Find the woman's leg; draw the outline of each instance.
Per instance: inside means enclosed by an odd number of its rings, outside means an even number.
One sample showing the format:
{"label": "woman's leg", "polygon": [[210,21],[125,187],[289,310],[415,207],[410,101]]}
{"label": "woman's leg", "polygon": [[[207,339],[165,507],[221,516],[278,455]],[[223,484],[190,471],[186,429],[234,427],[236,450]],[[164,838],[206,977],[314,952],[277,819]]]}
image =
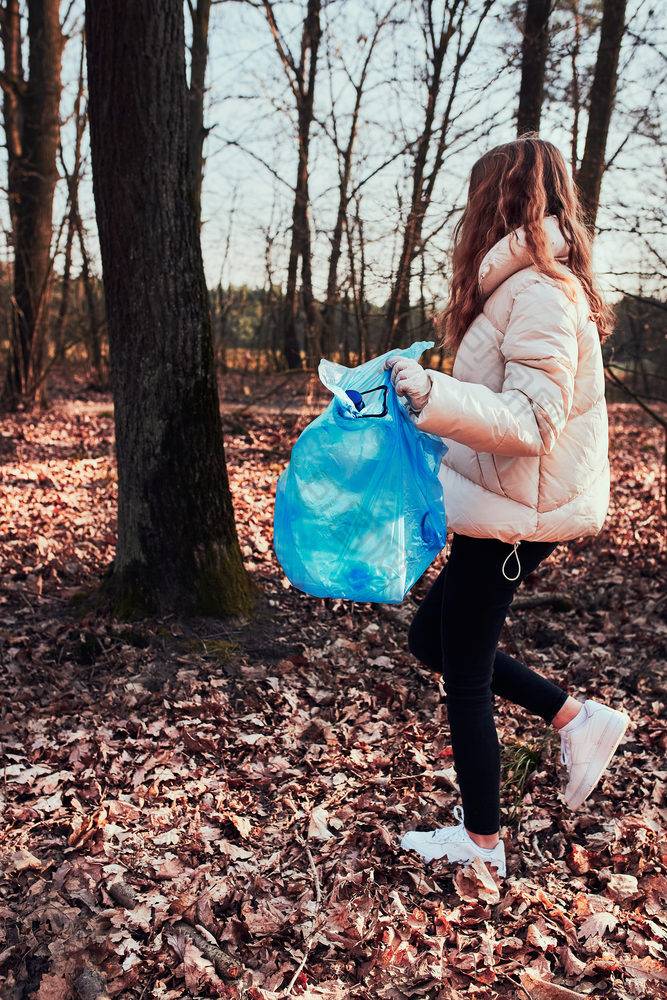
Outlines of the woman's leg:
{"label": "woman's leg", "polygon": [[[562,718],[556,718],[568,701],[568,695],[562,689],[501,650],[495,650],[491,688],[493,694],[520,705],[530,712],[559,727],[568,721],[574,706],[570,704]],[[442,647],[441,626],[443,594],[447,572],[446,565],[419,606],[409,629],[408,643],[411,653],[433,671],[442,672]],[[549,544],[542,546],[534,554],[528,550],[529,560],[523,560],[526,546],[539,543],[524,543],[519,549],[522,570],[520,578],[515,585],[515,589],[556,546]],[[503,559],[510,547],[503,550]],[[540,555],[539,561],[535,563],[536,555]]]}
{"label": "woman's leg", "polygon": [[[519,549],[521,571],[516,581],[507,580],[501,569],[512,549],[509,545],[493,540],[455,536],[447,565],[420,607],[410,632],[410,649],[428,665],[442,670],[445,683],[454,758],[462,794],[466,829],[484,839],[495,836],[499,826],[499,787],[500,765],[499,750],[492,709],[492,690],[521,703],[527,699],[530,708],[553,718],[568,696],[564,692],[510,658],[496,657],[496,646],[509,605],[519,584],[556,546],[548,544],[522,543]],[[434,638],[438,600],[440,604],[440,634],[442,658],[440,668],[436,664],[437,642]],[[516,566],[510,558],[507,575],[512,575]],[[523,697],[527,681],[528,699]]]}

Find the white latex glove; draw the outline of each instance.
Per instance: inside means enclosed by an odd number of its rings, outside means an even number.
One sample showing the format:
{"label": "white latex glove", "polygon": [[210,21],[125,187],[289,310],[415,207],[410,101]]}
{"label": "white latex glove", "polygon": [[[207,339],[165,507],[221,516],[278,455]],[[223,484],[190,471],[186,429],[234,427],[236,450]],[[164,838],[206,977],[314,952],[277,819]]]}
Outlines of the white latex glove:
{"label": "white latex glove", "polygon": [[388,358],[385,362],[385,368],[391,369],[391,381],[395,388],[397,395],[406,397],[413,412],[418,413],[423,409],[427,402],[432,386],[431,378],[418,362],[408,358],[397,356]]}

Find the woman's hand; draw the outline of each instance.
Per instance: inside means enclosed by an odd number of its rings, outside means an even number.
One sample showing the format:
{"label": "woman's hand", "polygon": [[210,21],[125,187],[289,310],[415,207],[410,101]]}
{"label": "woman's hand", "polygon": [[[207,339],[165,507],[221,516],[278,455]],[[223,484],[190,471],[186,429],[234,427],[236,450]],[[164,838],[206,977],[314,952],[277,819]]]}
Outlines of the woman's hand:
{"label": "woman's hand", "polygon": [[417,361],[403,357],[396,356],[387,358],[384,367],[391,370],[391,381],[394,386],[397,395],[406,397],[413,412],[418,413],[423,409],[427,402],[432,386],[432,379]]}

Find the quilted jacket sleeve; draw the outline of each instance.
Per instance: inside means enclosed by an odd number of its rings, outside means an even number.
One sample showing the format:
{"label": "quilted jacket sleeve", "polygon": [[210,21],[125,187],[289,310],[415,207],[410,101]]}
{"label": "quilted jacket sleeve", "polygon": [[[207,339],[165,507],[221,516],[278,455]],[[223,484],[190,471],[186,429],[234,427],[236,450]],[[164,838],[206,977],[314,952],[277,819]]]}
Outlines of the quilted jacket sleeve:
{"label": "quilted jacket sleeve", "polygon": [[539,278],[518,293],[514,301],[501,349],[506,362],[502,390],[497,393],[483,384],[462,381],[436,371],[428,371],[434,383],[426,406],[414,419],[419,429],[462,443],[477,451],[512,456],[549,454],[568,419],[572,403],[578,355],[576,302],[571,301],[562,287]]}

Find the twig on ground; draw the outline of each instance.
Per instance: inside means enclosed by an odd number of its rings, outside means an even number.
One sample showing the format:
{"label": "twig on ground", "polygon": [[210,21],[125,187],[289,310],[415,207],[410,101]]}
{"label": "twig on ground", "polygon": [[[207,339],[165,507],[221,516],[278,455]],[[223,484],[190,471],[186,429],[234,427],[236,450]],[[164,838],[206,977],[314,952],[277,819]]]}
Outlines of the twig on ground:
{"label": "twig on ground", "polygon": [[318,875],[312,854],[307,845],[304,846],[308,857],[310,867],[313,877],[315,885],[317,912],[321,906],[321,888]]}
{"label": "twig on ground", "polygon": [[17,588],[17,593],[25,603],[32,613],[34,614],[34,607],[30,602],[25,595],[25,591],[21,588]]}
{"label": "twig on ground", "polygon": [[311,949],[314,942],[313,934],[321,907],[321,888],[318,874],[312,854],[308,846],[301,836],[297,836],[297,840],[304,848],[307,855],[311,872],[313,876],[315,893],[316,908],[313,918],[311,928],[305,941],[305,947],[304,954],[285,991],[285,996],[289,997],[298,978],[306,964]]}
{"label": "twig on ground", "polygon": [[522,595],[514,598],[511,607],[513,609],[527,609],[534,608],[546,605],[551,605],[558,610],[572,610],[580,608],[583,604],[580,600],[565,592],[553,592],[549,593],[539,593]]}
{"label": "twig on ground", "polygon": [[547,863],[547,859],[541,850],[538,843],[537,839],[537,835],[534,835],[531,842],[533,849],[542,862]]}
{"label": "twig on ground", "polygon": [[240,964],[234,960],[216,944],[211,943],[204,935],[194,928],[183,919],[173,925],[174,931],[179,932],[188,937],[199,950],[214,966],[218,974],[228,979],[238,979],[243,971]]}

